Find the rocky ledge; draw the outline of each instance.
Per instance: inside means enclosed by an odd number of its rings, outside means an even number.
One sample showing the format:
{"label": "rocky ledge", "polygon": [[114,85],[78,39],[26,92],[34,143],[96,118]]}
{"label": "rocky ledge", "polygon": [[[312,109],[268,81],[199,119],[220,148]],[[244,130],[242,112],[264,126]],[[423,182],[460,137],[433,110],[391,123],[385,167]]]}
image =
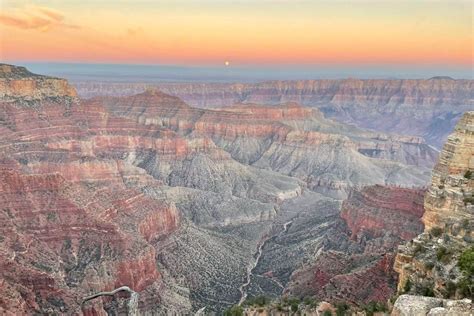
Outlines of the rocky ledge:
{"label": "rocky ledge", "polygon": [[444,298],[460,298],[473,296],[474,287],[474,272],[472,266],[472,262],[474,255],[474,241],[473,237],[474,225],[474,176],[474,112],[466,112],[459,122],[453,134],[449,136],[440,156],[438,164],[434,168],[431,185],[425,197],[424,204],[425,212],[422,220],[425,225],[424,232],[408,243],[399,247],[394,267],[399,274],[399,280],[398,289],[399,293],[419,294]]}

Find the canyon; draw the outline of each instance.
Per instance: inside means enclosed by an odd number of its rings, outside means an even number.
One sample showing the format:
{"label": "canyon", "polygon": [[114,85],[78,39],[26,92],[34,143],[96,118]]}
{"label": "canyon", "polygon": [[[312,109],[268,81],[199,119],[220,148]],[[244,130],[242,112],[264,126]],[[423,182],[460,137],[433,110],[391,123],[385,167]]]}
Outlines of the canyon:
{"label": "canyon", "polygon": [[190,105],[203,108],[216,108],[233,105],[237,103],[254,103],[272,105],[290,102],[296,102],[302,105],[318,109],[328,117],[363,128],[384,132],[424,137],[427,143],[440,149],[449,134],[463,113],[474,108],[473,80],[455,80],[448,77],[434,77],[429,79],[405,80],[398,79],[376,80],[365,79],[315,80],[273,81],[257,83],[183,83],[109,82],[80,81],[75,83],[80,96],[87,98],[102,95],[131,95],[140,93],[151,87],[158,87],[161,91],[178,97]]}
{"label": "canyon", "polygon": [[[328,111],[309,106],[305,100],[252,98],[212,103],[193,107],[196,103],[163,87],[149,87],[132,95],[99,95],[85,99],[81,84],[78,93],[66,80],[33,74],[24,68],[0,64],[0,271],[0,313],[8,315],[42,313],[98,315],[127,313],[131,309],[150,314],[187,314],[201,310],[220,313],[246,296],[314,296],[319,299],[347,301],[357,305],[372,301],[384,301],[396,292],[397,276],[392,267],[397,247],[423,231],[422,219],[428,227],[439,212],[434,206],[423,215],[423,197],[439,152],[422,139],[423,133],[390,134],[366,129],[327,118]],[[470,97],[466,90],[470,83],[449,82],[442,99],[431,101],[442,109],[450,99],[449,89],[463,91],[465,98],[453,103],[460,112]],[[467,147],[452,146],[455,153],[467,158],[472,143],[461,141]],[[360,286],[369,281],[378,286],[367,292]],[[464,165],[449,164],[449,170],[464,170]],[[449,161],[449,155],[442,151],[440,161]],[[434,174],[445,171],[438,164]],[[131,291],[113,291],[125,286]],[[95,297],[105,291],[115,294]]]}

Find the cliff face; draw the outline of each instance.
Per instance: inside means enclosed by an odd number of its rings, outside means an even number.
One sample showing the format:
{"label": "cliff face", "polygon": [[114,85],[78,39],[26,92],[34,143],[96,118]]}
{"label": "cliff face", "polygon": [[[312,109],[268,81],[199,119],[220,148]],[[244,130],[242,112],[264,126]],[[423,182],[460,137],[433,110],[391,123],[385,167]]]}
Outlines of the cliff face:
{"label": "cliff face", "polygon": [[341,216],[348,226],[352,234],[352,238],[356,238],[360,234],[366,234],[375,237],[379,237],[389,232],[394,235],[405,241],[409,240],[416,236],[423,228],[420,218],[423,214],[423,197],[425,192],[421,190],[408,189],[392,187],[386,187],[378,185],[376,186],[366,187],[359,191],[353,191],[347,200],[344,200],[341,211]]}
{"label": "cliff face", "polygon": [[384,303],[394,294],[396,287],[396,275],[392,269],[396,247],[401,243],[411,238],[422,231],[421,217],[423,213],[423,208],[422,204],[424,191],[420,189],[408,189],[376,185],[365,187],[360,190],[353,190],[347,199],[343,202],[340,215],[341,221],[338,226],[337,231],[331,234],[339,238],[329,237],[323,248],[312,263],[294,272],[285,290],[288,295],[302,297],[315,296],[317,300],[326,300],[332,302],[345,302],[360,306],[365,303],[374,302],[380,302]]}
{"label": "cliff face", "polygon": [[[360,80],[356,79],[332,80],[276,81],[251,84],[210,84],[206,83],[184,84],[162,84],[158,85],[162,91],[179,97],[191,105],[201,107],[217,107],[230,106],[237,103],[281,104],[287,102],[295,102],[308,106],[318,108],[327,115],[338,120],[355,124],[360,127],[395,133],[421,136],[427,139],[428,143],[440,147],[464,111],[470,110],[473,106],[473,80],[454,80],[447,78],[433,78],[426,80]],[[151,85],[139,83],[118,84],[80,82],[76,84],[80,95],[88,97],[98,95],[112,95],[135,94],[143,91]]]}
{"label": "cliff face", "polygon": [[210,139],[219,148],[229,153],[231,158],[241,163],[299,178],[310,188],[333,196],[344,197],[352,186],[380,183],[400,184],[405,186],[416,185],[423,185],[426,176],[424,167],[431,166],[438,154],[419,138],[383,134],[371,132],[344,125],[325,119],[319,111],[291,103],[277,106],[264,106],[252,104],[231,106],[220,110],[207,110],[189,107],[178,99],[169,96],[163,97],[163,93],[155,90],[149,90],[141,94],[125,97],[101,97],[88,101],[87,106],[102,104],[111,112],[118,116],[133,120],[140,124],[170,129],[184,137],[200,137]]}
{"label": "cliff face", "polygon": [[399,291],[425,295],[429,294],[446,298],[458,298],[472,295],[472,274],[467,276],[465,271],[457,264],[462,253],[468,251],[473,242],[474,212],[472,201],[474,182],[472,175],[474,168],[474,112],[467,112],[461,119],[443,148],[438,163],[434,168],[431,185],[425,197],[424,204],[425,212],[422,220],[425,225],[425,231],[407,244],[399,248],[394,268],[400,274]]}
{"label": "cliff face", "polygon": [[0,68],[0,96],[4,102],[5,101],[12,100],[16,102],[28,103],[32,101],[45,100],[53,100],[57,101],[62,99],[63,102],[65,98],[70,100],[76,98],[77,96],[76,90],[64,79],[54,78],[33,74],[23,67],[18,67],[1,63]]}

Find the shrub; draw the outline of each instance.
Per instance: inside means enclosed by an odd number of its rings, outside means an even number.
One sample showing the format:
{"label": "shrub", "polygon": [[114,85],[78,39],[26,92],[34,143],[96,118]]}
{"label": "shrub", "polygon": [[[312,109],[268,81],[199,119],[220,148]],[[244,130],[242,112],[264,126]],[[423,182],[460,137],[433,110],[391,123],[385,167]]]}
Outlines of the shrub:
{"label": "shrub", "polygon": [[445,263],[449,262],[450,256],[451,258],[451,253],[447,248],[442,246],[443,247],[439,247],[436,253],[437,259],[442,262]]}
{"label": "shrub", "polygon": [[430,297],[434,297],[434,292],[432,288],[428,286],[424,286],[423,288],[422,286],[420,293],[421,291],[421,295]]}
{"label": "shrub", "polygon": [[297,312],[298,310],[298,306],[299,306],[298,302],[294,301],[290,303],[292,313],[293,312]]}
{"label": "shrub", "polygon": [[317,304],[317,300],[316,302],[315,298],[311,297],[306,297],[304,300],[304,304],[310,307],[315,307]]}
{"label": "shrub", "polygon": [[332,316],[332,312],[329,310],[325,310],[322,315],[325,316]]}
{"label": "shrub", "polygon": [[465,197],[463,200],[463,201],[465,205],[470,204],[474,204],[474,197]]}
{"label": "shrub", "polygon": [[224,316],[243,316],[243,308],[241,306],[235,305],[230,308],[224,311]]}
{"label": "shrub", "polygon": [[448,281],[446,284],[446,290],[447,298],[449,298],[455,295],[457,286],[455,285],[457,284],[451,281]]}
{"label": "shrub", "polygon": [[407,279],[406,283],[405,283],[403,291],[405,292],[403,293],[408,293],[411,289],[412,285],[410,279]]}
{"label": "shrub", "polygon": [[473,276],[474,274],[474,247],[471,247],[471,248],[464,251],[461,255],[458,262],[458,266],[463,273]]}
{"label": "shrub", "polygon": [[424,249],[420,244],[416,244],[414,248],[414,255],[418,255],[417,254],[424,251]]}
{"label": "shrub", "polygon": [[244,303],[244,305],[251,306],[255,305],[260,307],[264,306],[268,304],[270,300],[267,297],[263,296],[258,296],[251,298],[247,299]]}
{"label": "shrub", "polygon": [[474,294],[474,280],[472,276],[465,276],[457,283],[457,287],[458,289],[460,294],[464,297],[472,297]]}
{"label": "shrub", "polygon": [[464,178],[469,179],[471,179],[473,176],[473,172],[469,170],[467,170],[464,174]]}
{"label": "shrub", "polygon": [[363,307],[364,311],[365,311],[367,316],[373,316],[375,312],[385,312],[387,311],[387,307],[383,303],[379,302],[371,302],[364,306]]}
{"label": "shrub", "polygon": [[50,221],[54,221],[58,218],[57,217],[56,213],[52,212],[48,212],[47,215],[47,220]]}
{"label": "shrub", "polygon": [[443,230],[439,227],[433,227],[430,231],[431,235],[435,237],[440,237],[443,232]]}
{"label": "shrub", "polygon": [[430,261],[429,261],[425,263],[425,269],[430,270],[432,270],[434,266],[434,263]]}
{"label": "shrub", "polygon": [[349,305],[346,303],[338,303],[335,305],[336,309],[336,315],[338,316],[342,316],[346,315],[346,314],[349,309]]}

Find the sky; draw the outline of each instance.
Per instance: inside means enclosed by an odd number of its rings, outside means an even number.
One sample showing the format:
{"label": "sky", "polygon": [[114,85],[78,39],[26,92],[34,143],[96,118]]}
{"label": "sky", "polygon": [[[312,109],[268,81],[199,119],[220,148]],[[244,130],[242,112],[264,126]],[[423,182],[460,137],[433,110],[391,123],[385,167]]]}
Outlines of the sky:
{"label": "sky", "polygon": [[354,69],[368,67],[385,69],[388,76],[391,69],[427,69],[440,75],[452,73],[472,77],[473,48],[472,1],[456,0],[437,1],[421,0],[333,0],[329,1],[307,0],[85,0],[15,0],[0,0],[0,59],[5,62],[18,63],[84,63],[176,65],[194,67],[282,67],[303,69],[307,67],[328,67]]}

